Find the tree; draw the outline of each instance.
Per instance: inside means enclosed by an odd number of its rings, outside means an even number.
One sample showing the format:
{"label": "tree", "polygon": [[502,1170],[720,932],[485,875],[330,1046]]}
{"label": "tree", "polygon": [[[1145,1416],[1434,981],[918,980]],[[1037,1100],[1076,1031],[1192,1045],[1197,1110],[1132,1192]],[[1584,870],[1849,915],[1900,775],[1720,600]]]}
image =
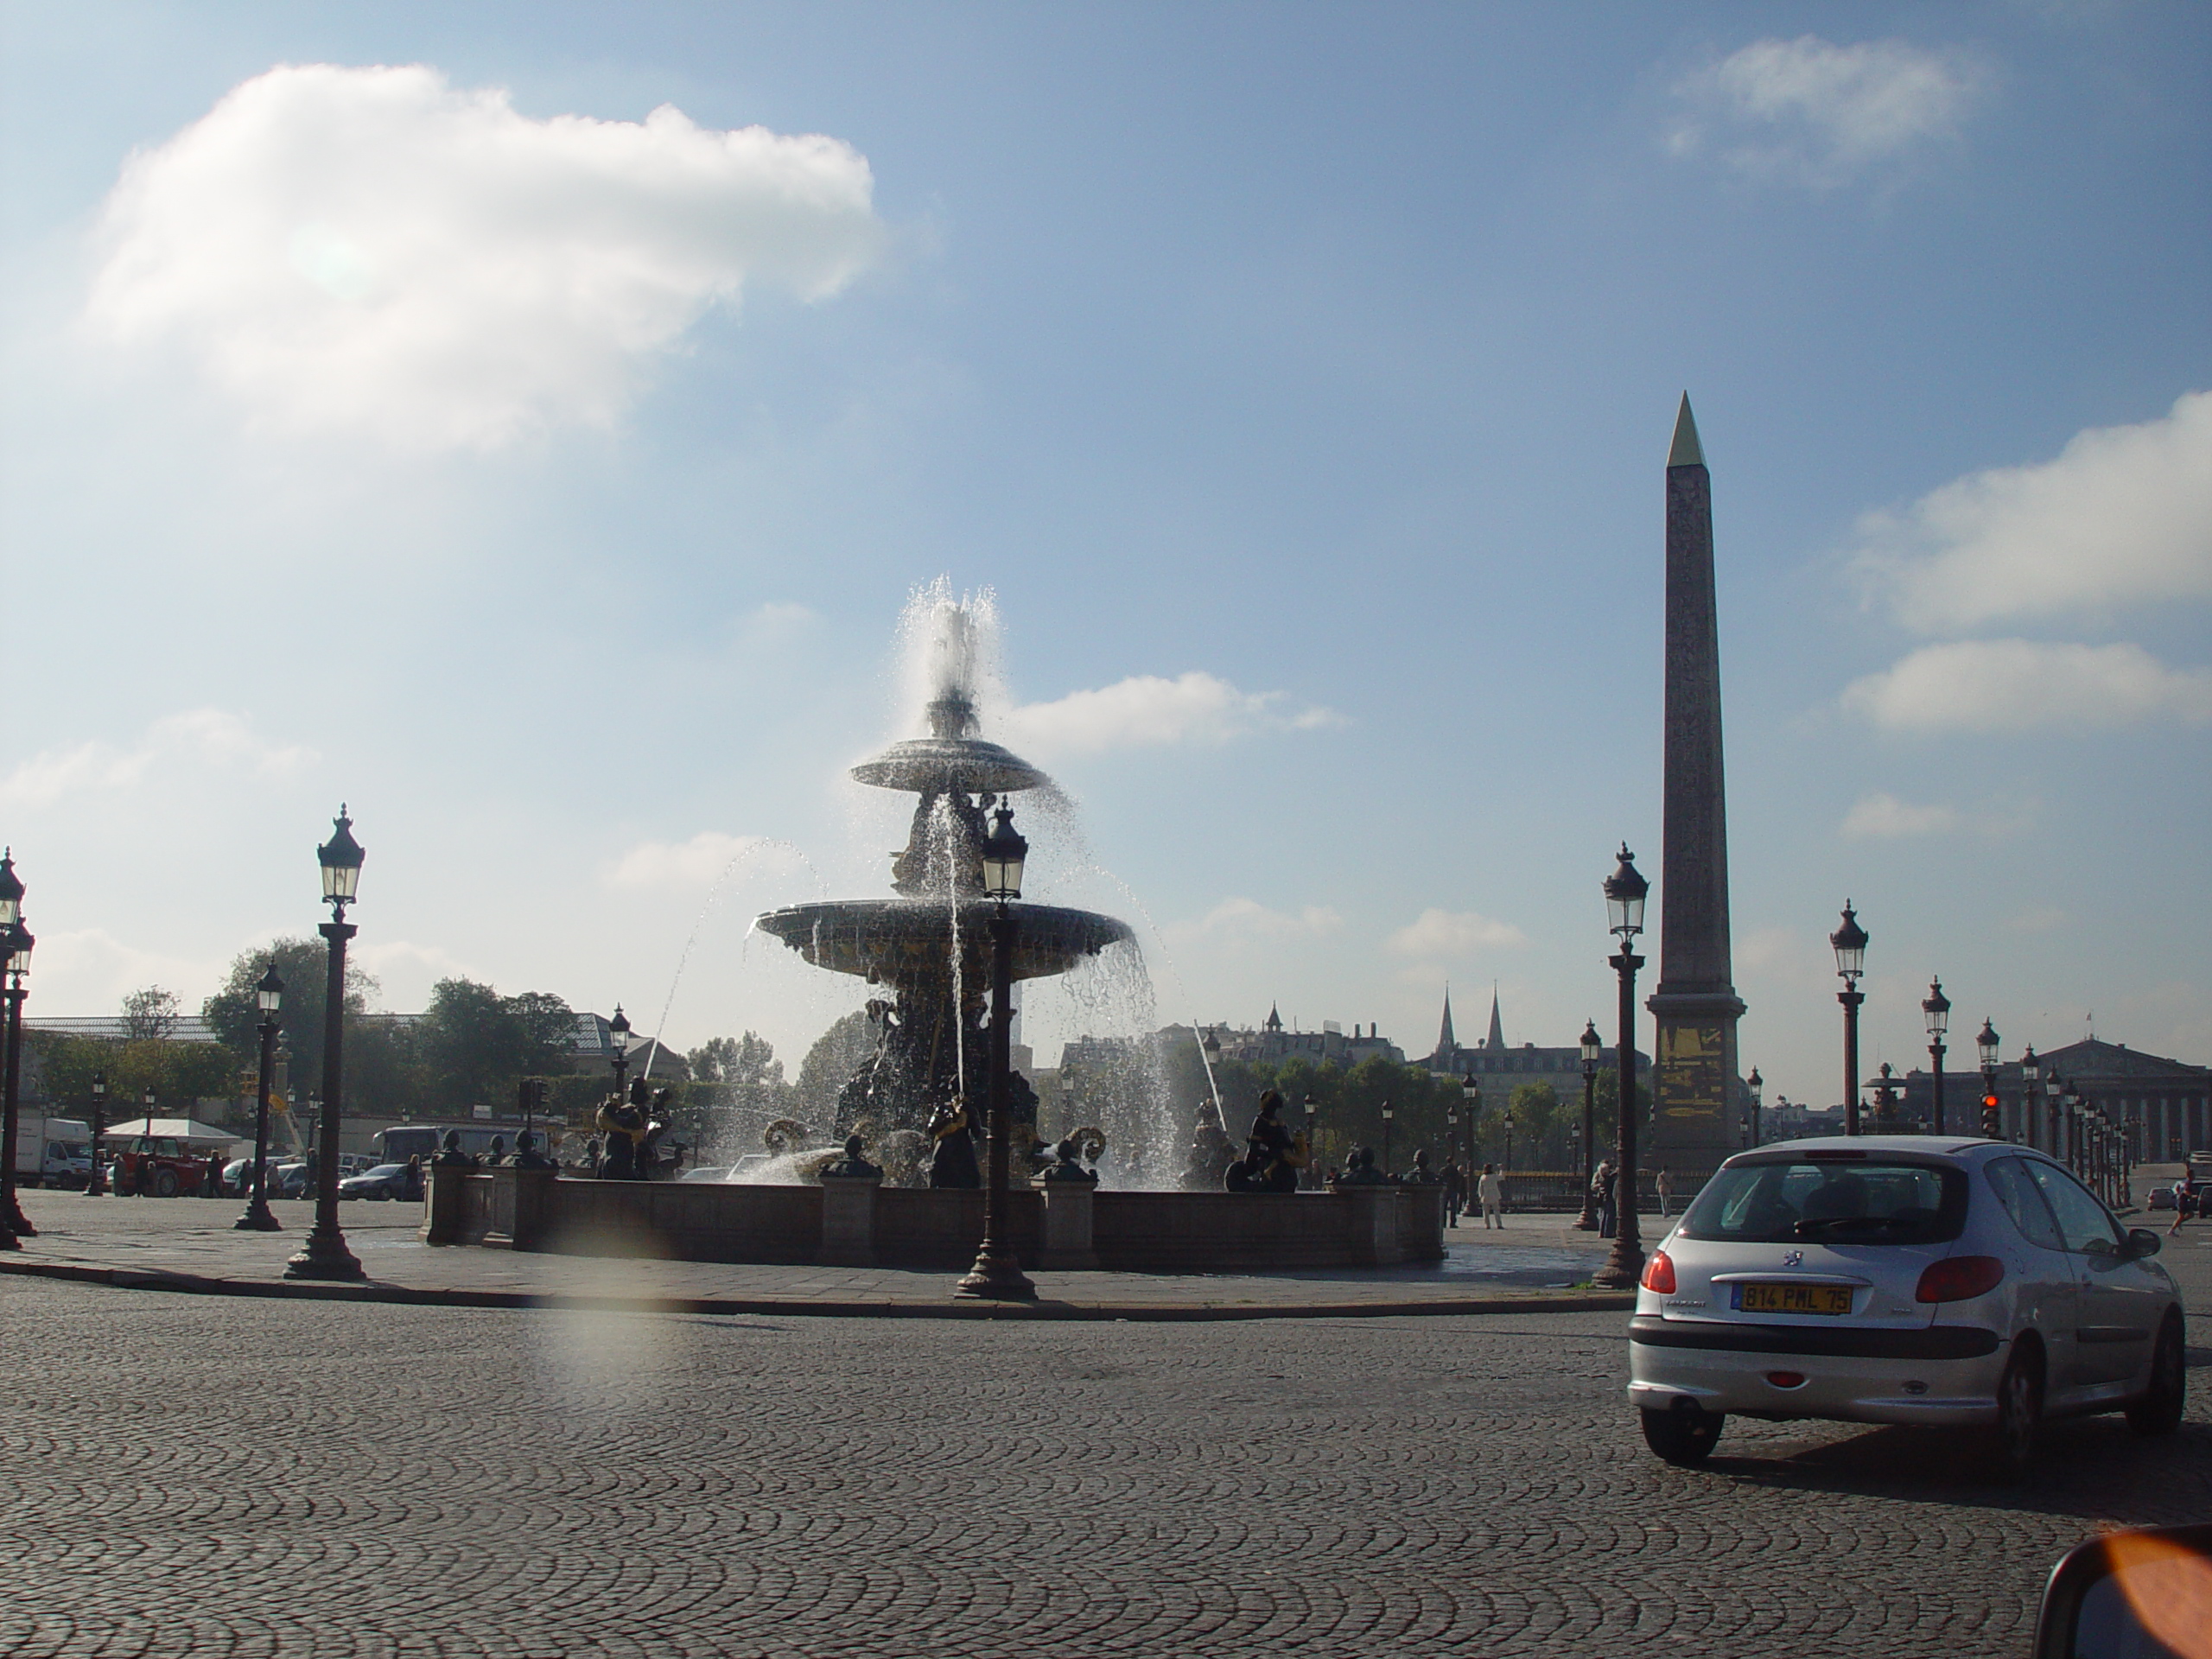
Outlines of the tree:
{"label": "tree", "polygon": [[[1561,1102],[1554,1085],[1548,1082],[1524,1083],[1513,1089],[1509,1105],[1516,1128],[1516,1146],[1522,1167],[1564,1167],[1565,1122],[1561,1114]],[[1580,1103],[1576,1102],[1576,1115],[1579,1122]]]}
{"label": "tree", "polygon": [[792,1112],[812,1129],[827,1133],[836,1123],[839,1092],[855,1071],[875,1052],[876,1039],[864,1010],[855,1010],[836,1020],[813,1044],[802,1061],[791,1102]]}
{"label": "tree", "polygon": [[[231,1051],[242,1068],[253,1067],[257,1062],[259,1012],[256,989],[272,961],[284,986],[279,1018],[295,1082],[320,1086],[327,976],[327,946],[321,939],[286,936],[235,957],[222,988],[204,1001],[201,1015],[219,1040]],[[349,1081],[353,1071],[349,1054],[359,1039],[361,1018],[378,988],[377,981],[348,961],[345,996]]]}
{"label": "tree", "polygon": [[770,1043],[748,1029],[739,1038],[716,1037],[684,1056],[694,1080],[686,1092],[698,1102],[704,1141],[725,1153],[758,1150],[766,1124],[792,1114],[794,1092]]}
{"label": "tree", "polygon": [[413,1035],[423,1093],[432,1111],[461,1116],[478,1102],[504,1102],[513,1097],[516,1083],[522,1077],[566,1070],[575,1017],[563,1000],[544,992],[503,997],[492,986],[455,976],[438,981]]}
{"label": "tree", "polygon": [[179,1020],[179,1000],[175,995],[156,985],[127,994],[122,1000],[123,1035],[126,1041],[164,1041],[174,1036]]}

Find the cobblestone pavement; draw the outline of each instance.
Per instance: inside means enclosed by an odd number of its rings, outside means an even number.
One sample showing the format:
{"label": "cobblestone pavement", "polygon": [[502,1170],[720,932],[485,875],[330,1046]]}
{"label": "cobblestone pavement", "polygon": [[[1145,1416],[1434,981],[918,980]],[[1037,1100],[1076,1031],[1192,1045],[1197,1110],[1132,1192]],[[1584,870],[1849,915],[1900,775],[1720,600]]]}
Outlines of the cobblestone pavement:
{"label": "cobblestone pavement", "polygon": [[[658,1262],[429,1247],[416,1237],[419,1205],[365,1200],[340,1205],[348,1242],[387,1300],[577,1298],[703,1305],[711,1312],[896,1311],[980,1316],[989,1311],[951,1300],[959,1271]],[[1604,1257],[1602,1243],[1534,1217],[1526,1228],[1447,1230],[1447,1261],[1434,1265],[1363,1270],[1184,1275],[1094,1272],[1037,1273],[1045,1316],[1185,1317],[1305,1313],[1316,1309],[1506,1310],[1533,1300],[1601,1308],[1630,1305],[1618,1295],[1562,1294],[1556,1288],[1586,1282]],[[312,1224],[312,1205],[294,1201],[271,1205],[287,1230],[274,1235],[232,1230],[241,1200],[85,1198],[80,1193],[25,1192],[22,1202],[40,1234],[22,1251],[0,1255],[0,1273],[76,1268],[102,1274],[174,1275],[186,1287],[328,1294],[325,1287],[283,1287],[282,1268]]]}
{"label": "cobblestone pavement", "polygon": [[[695,1656],[1492,1655],[2022,1655],[2041,1579],[2057,1554],[2102,1523],[2171,1522],[2212,1514],[2212,1350],[2191,1349],[2195,1401],[2177,1437],[2140,1441],[2112,1418],[2058,1427],[2030,1479],[2012,1490],[1978,1484],[1944,1440],[1918,1431],[1732,1423],[1709,1468],[1683,1472],[1649,1458],[1624,1403],[1624,1322],[1619,1314],[1353,1319],[1216,1324],[990,1324],[424,1307],[169,1295],[10,1276],[0,1280],[0,1467],[12,1497],[0,1529],[0,1653],[14,1656]],[[2203,1309],[2212,1248],[2184,1238],[2171,1251]]]}

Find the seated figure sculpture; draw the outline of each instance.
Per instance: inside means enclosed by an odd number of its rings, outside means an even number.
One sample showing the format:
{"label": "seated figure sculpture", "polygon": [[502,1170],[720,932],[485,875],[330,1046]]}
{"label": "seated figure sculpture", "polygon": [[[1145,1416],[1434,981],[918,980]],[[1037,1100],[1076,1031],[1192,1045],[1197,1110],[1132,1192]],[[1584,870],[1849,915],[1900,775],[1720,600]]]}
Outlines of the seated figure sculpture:
{"label": "seated figure sculpture", "polygon": [[1338,1187],[1357,1185],[1378,1185],[1389,1184],[1388,1178],[1375,1167],[1375,1153],[1369,1147],[1360,1147],[1352,1153],[1347,1161],[1347,1166],[1332,1185]]}
{"label": "seated figure sculpture", "polygon": [[537,1137],[533,1131],[525,1130],[518,1135],[515,1151],[507,1162],[516,1168],[536,1170],[556,1170],[558,1163],[537,1151]]}
{"label": "seated figure sculpture", "polygon": [[1059,1141],[1055,1149],[1056,1160],[1047,1166],[1037,1179],[1045,1182],[1096,1185],[1100,1178],[1095,1171],[1086,1168],[1079,1160],[1080,1144],[1073,1136]]}
{"label": "seated figure sculpture", "polygon": [[635,1150],[647,1131],[644,1096],[650,1096],[642,1078],[632,1089],[628,1101],[612,1094],[603,1101],[596,1114],[596,1125],[604,1142],[599,1173],[600,1179],[628,1180],[639,1178]]}
{"label": "seated figure sculpture", "polygon": [[940,1103],[931,1116],[928,1131],[934,1143],[929,1185],[933,1188],[978,1188],[982,1185],[967,1111],[958,1100],[949,1100]]}
{"label": "seated figure sculpture", "polygon": [[847,1136],[841,1155],[823,1166],[818,1172],[820,1178],[827,1179],[881,1177],[884,1172],[881,1167],[868,1161],[865,1156],[866,1147],[862,1136],[856,1133]]}
{"label": "seated figure sculpture", "polygon": [[1284,1100],[1278,1091],[1271,1088],[1262,1093],[1257,1113],[1249,1133],[1243,1166],[1249,1185],[1241,1187],[1234,1184],[1235,1166],[1229,1183],[1230,1189],[1289,1193],[1296,1191],[1299,1168],[1307,1161],[1303,1135],[1294,1135],[1279,1119]]}

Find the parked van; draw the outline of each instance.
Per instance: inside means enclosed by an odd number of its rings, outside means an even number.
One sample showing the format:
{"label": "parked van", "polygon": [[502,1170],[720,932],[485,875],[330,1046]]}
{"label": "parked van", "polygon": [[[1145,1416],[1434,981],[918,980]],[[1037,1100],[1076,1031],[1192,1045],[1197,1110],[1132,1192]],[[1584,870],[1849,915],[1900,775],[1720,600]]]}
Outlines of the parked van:
{"label": "parked van", "polygon": [[90,1128],[86,1122],[23,1112],[19,1117],[15,1173],[18,1185],[82,1188],[89,1179],[91,1168]]}

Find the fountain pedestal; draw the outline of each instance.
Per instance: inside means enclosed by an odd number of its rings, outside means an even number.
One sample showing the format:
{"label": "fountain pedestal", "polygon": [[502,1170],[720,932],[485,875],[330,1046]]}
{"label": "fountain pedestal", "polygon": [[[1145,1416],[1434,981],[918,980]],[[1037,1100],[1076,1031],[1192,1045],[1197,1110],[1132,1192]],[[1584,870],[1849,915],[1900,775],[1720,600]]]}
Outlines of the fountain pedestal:
{"label": "fountain pedestal", "polygon": [[883,1179],[880,1173],[836,1175],[825,1171],[819,1177],[822,1192],[820,1262],[825,1265],[867,1267],[875,1266],[874,1229],[876,1195]]}
{"label": "fountain pedestal", "polygon": [[1041,1198],[1043,1215],[1038,1267],[1049,1270],[1096,1270],[1099,1265],[1094,1245],[1094,1185],[1090,1182],[1057,1180],[1039,1177],[1031,1183]]}

